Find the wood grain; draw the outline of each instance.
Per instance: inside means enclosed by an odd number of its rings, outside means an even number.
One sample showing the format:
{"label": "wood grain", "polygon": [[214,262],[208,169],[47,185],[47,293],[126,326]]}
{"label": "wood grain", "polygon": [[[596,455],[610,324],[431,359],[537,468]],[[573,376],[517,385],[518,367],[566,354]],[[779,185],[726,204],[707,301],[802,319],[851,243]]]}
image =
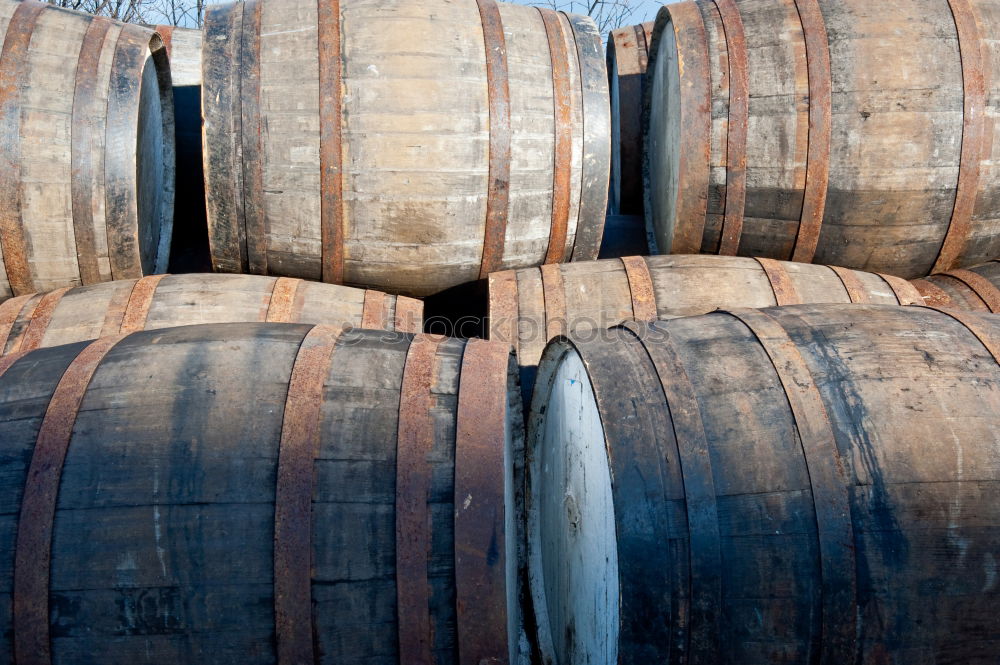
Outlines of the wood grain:
{"label": "wood grain", "polygon": [[[427,579],[432,658],[442,665],[457,664],[463,623],[492,626],[487,662],[506,663],[518,654],[517,637],[492,621],[517,594],[506,589],[513,570],[501,572],[488,609],[477,603],[458,608],[456,535],[469,527],[460,523],[456,463],[461,460],[463,477],[487,477],[506,494],[513,491],[507,465],[522,428],[517,412],[496,408],[519,400],[507,347],[479,340],[471,350],[499,360],[466,377],[464,340],[440,340],[420,389],[427,397],[423,413],[400,412],[400,389],[412,336],[382,331],[342,331],[332,358],[317,333],[304,345],[314,326],[257,323],[206,325],[136,333],[116,342],[102,341],[103,361],[81,343],[34,351],[0,364],[0,447],[10,463],[0,493],[0,526],[13,543],[0,558],[0,622],[4,631],[0,659],[10,663],[12,645],[31,639],[20,619],[15,629],[10,618],[12,582],[31,593],[53,662],[89,662],[97,652],[104,663],[197,661],[262,665],[280,662],[276,617],[275,539],[305,538],[307,554],[285,559],[291,574],[304,581],[311,597],[285,596],[303,612],[301,625],[317,663],[413,662],[397,645],[396,587],[408,582],[394,564],[398,427],[403,418],[422,418],[428,423],[427,492],[423,499],[429,538],[418,562]],[[44,461],[44,493],[37,522],[19,518],[26,480]],[[296,440],[306,445],[294,476],[305,481],[306,492],[292,502],[279,475]],[[479,456],[483,435],[458,421],[496,424],[493,442],[505,442],[489,457]],[[517,546],[502,518],[493,532],[498,549]],[[483,493],[475,510],[503,515],[495,494]],[[48,593],[25,589],[21,575],[31,573]],[[302,531],[288,533],[290,509],[300,511]],[[51,455],[43,442],[61,443],[64,460]],[[17,662],[40,662],[41,649],[20,655]],[[313,363],[316,349],[326,350],[326,362]],[[491,406],[466,393],[489,395]],[[15,532],[20,542],[15,573]]]}
{"label": "wood grain", "polygon": [[[240,233],[266,252],[266,260],[255,261],[253,272],[335,282],[413,296],[429,295],[498,270],[540,265],[547,260],[595,258],[602,233],[608,172],[607,87],[599,38],[590,21],[560,14],[549,17],[549,30],[537,8],[499,2],[488,15],[496,26],[490,43],[504,46],[506,66],[493,69],[495,91],[507,86],[509,110],[501,112],[500,94],[489,95],[486,45],[478,0],[442,3],[425,0],[355,0],[338,8],[329,0],[260,2],[259,46],[261,139],[259,183],[241,178],[247,201],[241,204],[233,192],[248,155],[230,143],[245,115],[239,102],[256,98],[238,93],[257,84],[232,64],[237,49],[231,34],[250,25],[232,16],[233,6],[214,7],[207,13],[205,63],[205,163],[209,203],[209,227],[217,271],[251,271],[236,244]],[[325,35],[338,23],[340,47],[317,38],[321,8]],[[250,207],[263,217],[249,227],[243,211],[253,192],[263,203]],[[339,68],[341,119],[324,115],[336,108],[332,73]],[[504,115],[509,126],[509,178],[499,165],[506,152]],[[342,212],[343,218],[324,227],[320,220]],[[494,207],[487,226],[487,203],[492,188]],[[489,53],[494,66],[503,60],[491,45]],[[342,272],[334,249],[343,242]],[[332,230],[339,225],[343,236],[336,241]],[[332,181],[342,179],[339,193]]]}
{"label": "wood grain", "polygon": [[[861,0],[827,3],[812,0],[740,1],[735,4],[746,38],[749,89],[745,210],[739,255],[835,265],[911,279],[952,268],[980,264],[1000,254],[1000,230],[992,154],[998,127],[992,101],[1000,87],[993,71],[998,52],[995,37],[1000,26],[989,3],[978,0],[915,0],[904,5],[872,5]],[[673,4],[659,12],[649,68],[653,88],[649,103],[649,226],[660,252],[717,253],[733,244],[723,233],[735,182],[726,158],[734,125],[742,118],[742,105],[731,105],[733,51],[727,24],[712,1]],[[684,75],[708,62],[709,100],[702,86],[683,84],[679,61]],[[707,135],[707,152],[678,139]],[[705,34],[689,30],[699,15]],[[703,171],[711,171],[706,187]]]}
{"label": "wood grain", "polygon": [[[346,287],[304,282],[297,279],[244,275],[185,274],[102,283],[87,287],[65,288],[43,295],[27,296],[0,304],[0,355],[23,350],[67,344],[109,335],[208,323],[265,322],[306,323],[416,332],[423,328],[423,303],[419,301]],[[399,301],[405,302],[401,311]]]}

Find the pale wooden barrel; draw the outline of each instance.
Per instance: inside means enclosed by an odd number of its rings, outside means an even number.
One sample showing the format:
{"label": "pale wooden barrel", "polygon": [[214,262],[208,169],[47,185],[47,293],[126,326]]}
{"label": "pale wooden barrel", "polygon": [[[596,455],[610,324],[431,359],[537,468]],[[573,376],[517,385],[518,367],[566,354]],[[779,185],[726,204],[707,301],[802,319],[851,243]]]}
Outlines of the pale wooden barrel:
{"label": "pale wooden barrel", "polygon": [[217,271],[278,274],[375,288],[421,297],[502,269],[597,258],[607,200],[610,143],[606,76],[599,32],[589,18],[489,0],[351,0],[253,0],[208,8],[205,24],[204,73],[205,165],[212,262]]}
{"label": "pale wooden barrel", "polygon": [[490,339],[511,343],[516,348],[521,366],[536,366],[549,338],[568,333],[590,336],[627,320],[647,321],[708,313],[720,308],[741,307],[765,308],[773,306],[818,303],[920,304],[922,295],[907,281],[887,275],[870,273],[835,267],[739,257],[693,256],[624,257],[626,258],[496,273],[489,278],[489,306],[487,332]]}
{"label": "pale wooden barrel", "polygon": [[174,198],[174,124],[169,67],[161,39],[153,30],[57,8],[39,1],[0,1],[0,31],[3,41],[0,64],[0,298],[63,287],[139,277],[167,269]]}
{"label": "pale wooden barrel", "polygon": [[612,149],[611,156],[611,176],[609,196],[609,212],[614,215],[642,215],[644,192],[642,170],[643,141],[642,118],[649,44],[652,34],[653,22],[613,30],[608,35],[606,56],[609,81]]}
{"label": "pale wooden barrel", "polygon": [[900,3],[872,3],[867,0],[766,0],[762,2],[719,0],[668,5],[658,13],[650,56],[650,99],[647,150],[650,205],[646,215],[659,252],[740,254],[837,265],[913,278],[986,261],[1000,256],[1000,167],[992,157],[1000,131],[994,99],[1000,94],[1000,72],[989,63],[1000,61],[1000,19],[991,0],[910,0]]}
{"label": "pale wooden barrel", "polygon": [[718,665],[941,663],[994,664],[1000,647],[999,588],[996,565],[1000,536],[1000,316],[871,305],[804,305],[760,310],[744,309],[619,328],[615,335],[589,342],[553,341],[541,361],[527,440],[527,542],[532,604],[542,662],[575,665],[688,662]]}
{"label": "pale wooden barrel", "polygon": [[286,278],[244,275],[186,274],[149,276],[140,280],[124,280],[17,297],[0,304],[0,356],[7,354],[144,330],[212,323],[263,322],[308,323],[417,333],[423,329],[423,302],[414,299],[387,295],[380,292]]}
{"label": "pale wooden barrel", "polygon": [[5,461],[0,489],[0,523],[5,545],[0,554],[0,660],[6,663],[197,663],[257,665],[378,663],[501,664],[518,662],[519,630],[514,464],[523,454],[523,429],[509,347],[494,343],[292,324],[219,324],[150,331],[40,350],[0,359],[0,453]]}
{"label": "pale wooden barrel", "polygon": [[1000,260],[995,260],[988,263],[967,269],[958,269],[911,281],[922,295],[926,304],[943,307],[952,307],[974,311],[1000,313]]}

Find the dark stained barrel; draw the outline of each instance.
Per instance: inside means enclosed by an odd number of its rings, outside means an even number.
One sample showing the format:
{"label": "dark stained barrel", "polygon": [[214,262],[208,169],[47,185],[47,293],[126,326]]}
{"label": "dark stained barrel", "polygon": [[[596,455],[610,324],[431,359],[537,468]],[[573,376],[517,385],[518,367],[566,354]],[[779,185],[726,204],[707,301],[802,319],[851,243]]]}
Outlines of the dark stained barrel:
{"label": "dark stained barrel", "polygon": [[600,34],[590,17],[493,0],[255,0],[207,8],[203,56],[205,169],[212,260],[215,271],[284,275],[424,297],[505,269],[598,257],[607,202],[610,145],[606,72]]}
{"label": "dark stained barrel", "polygon": [[508,663],[517,638],[514,523],[510,463],[519,456],[521,424],[509,348],[493,343],[291,324],[225,324],[152,331],[36,351],[0,359],[0,445],[5,480],[0,486],[0,524],[6,544],[0,557],[0,662],[35,663],[239,663],[247,665],[398,663]]}
{"label": "dark stained barrel", "polygon": [[720,308],[745,307],[759,308],[810,303],[922,304],[921,294],[912,285],[900,278],[834,267],[738,257],[698,256],[653,256],[578,263],[497,273],[489,278],[489,311],[487,337],[515,345],[521,365],[536,366],[549,338],[572,331],[586,336],[628,320],[651,321],[658,319],[704,314]]}
{"label": "dark stained barrel", "polygon": [[644,194],[642,170],[643,141],[642,114],[649,46],[654,23],[650,23],[619,28],[610,32],[608,36],[606,53],[611,107],[611,131],[612,141],[611,164],[611,183],[609,193],[609,213],[616,215],[642,215]]}
{"label": "dark stained barrel", "polygon": [[930,305],[986,312],[1000,313],[1000,260],[995,260],[988,263],[967,269],[958,269],[933,275],[923,279],[912,280],[912,283],[922,295],[925,302]]}
{"label": "dark stained barrel", "polygon": [[169,64],[161,38],[149,28],[75,12],[32,0],[1,0],[0,11],[0,237],[0,298],[118,279],[131,279],[165,271],[170,248],[174,198],[174,123]]}
{"label": "dark stained barrel", "polygon": [[659,252],[734,254],[837,265],[912,278],[982,263],[1000,255],[1000,172],[993,156],[1000,139],[1000,126],[992,121],[993,101],[1000,92],[1000,70],[990,64],[1000,58],[999,26],[990,0],[911,0],[901,3],[872,3],[867,0],[766,0],[703,0],[667,5],[658,12],[649,59],[648,197],[647,219]]}
{"label": "dark stained barrel", "polygon": [[968,312],[952,314],[927,308],[862,305],[807,305],[759,310],[746,309],[618,328],[612,338],[590,342],[553,341],[541,362],[528,436],[528,544],[531,590],[544,662],[571,664],[707,663],[722,665],[771,665],[775,663],[995,663],[1000,647],[1000,577],[1000,316]]}
{"label": "dark stained barrel", "polygon": [[416,333],[422,330],[423,302],[414,299],[392,296],[378,292],[293,279],[246,275],[188,274],[151,276],[138,280],[124,280],[19,297],[0,304],[0,355],[133,332],[199,324],[256,322],[320,324]]}

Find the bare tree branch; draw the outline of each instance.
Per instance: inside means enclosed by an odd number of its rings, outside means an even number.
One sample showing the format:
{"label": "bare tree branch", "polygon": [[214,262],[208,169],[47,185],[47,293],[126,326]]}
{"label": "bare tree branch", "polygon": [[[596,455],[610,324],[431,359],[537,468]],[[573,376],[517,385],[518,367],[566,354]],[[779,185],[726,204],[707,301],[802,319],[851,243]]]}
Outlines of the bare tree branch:
{"label": "bare tree branch", "polygon": [[[206,5],[228,0],[47,0],[50,4],[113,18],[121,21],[152,24],[171,24],[194,28],[202,27]],[[632,23],[642,0],[519,0],[524,3],[572,13],[588,15],[594,20],[602,35],[613,29]],[[283,0],[269,0],[273,2],[280,2]]]}
{"label": "bare tree branch", "polygon": [[602,35],[612,30],[632,23],[634,15],[638,9],[641,0],[539,0],[530,4],[570,13],[589,15],[595,22]]}
{"label": "bare tree branch", "polygon": [[210,4],[227,0],[45,0],[51,5],[108,17],[125,22],[151,24],[169,24],[195,28],[202,28],[205,7]]}

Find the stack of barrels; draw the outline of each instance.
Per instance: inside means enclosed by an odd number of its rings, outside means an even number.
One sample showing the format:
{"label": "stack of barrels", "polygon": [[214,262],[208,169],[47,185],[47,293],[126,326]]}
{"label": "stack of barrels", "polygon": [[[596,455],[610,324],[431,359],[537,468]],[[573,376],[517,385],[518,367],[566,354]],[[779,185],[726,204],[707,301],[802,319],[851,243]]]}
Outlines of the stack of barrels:
{"label": "stack of barrels", "polygon": [[601,32],[589,16],[489,0],[249,0],[207,7],[203,29],[127,24],[30,0],[0,0],[0,464],[0,664],[146,663],[559,665],[633,663],[995,663],[1000,642],[1000,204],[993,185],[997,0],[694,0],[663,6],[653,22]]}

